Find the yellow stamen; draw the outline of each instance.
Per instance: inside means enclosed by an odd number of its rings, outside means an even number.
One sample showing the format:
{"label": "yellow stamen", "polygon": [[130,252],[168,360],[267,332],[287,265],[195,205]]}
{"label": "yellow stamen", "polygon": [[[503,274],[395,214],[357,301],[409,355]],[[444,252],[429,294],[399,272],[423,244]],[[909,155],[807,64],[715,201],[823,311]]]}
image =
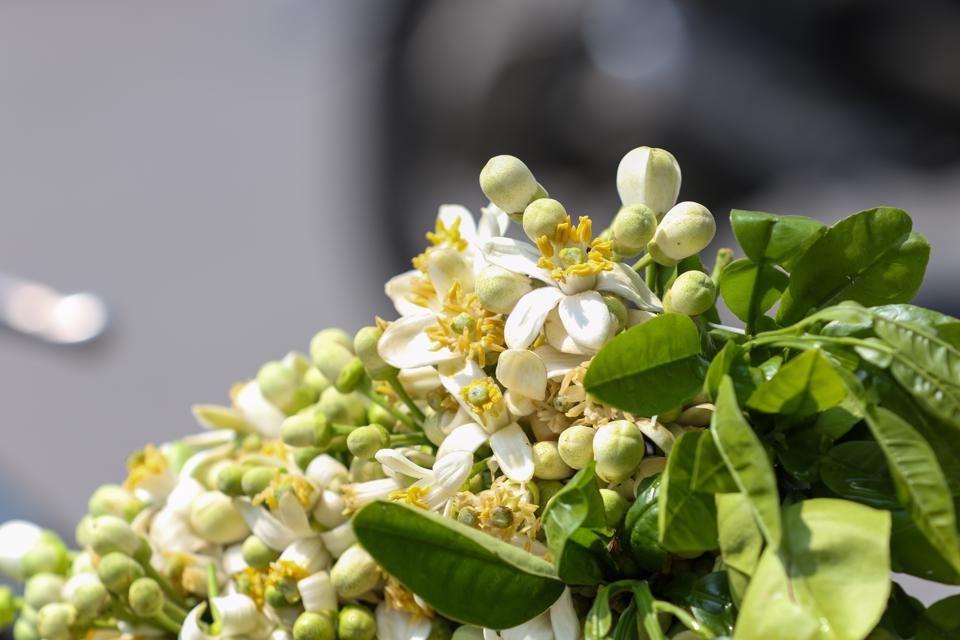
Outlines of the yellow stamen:
{"label": "yellow stamen", "polygon": [[[587,216],[580,216],[578,226],[573,226],[569,216],[565,222],[559,224],[552,238],[545,235],[537,239],[537,244],[542,256],[538,261],[538,266],[551,272],[553,279],[559,282],[564,282],[570,277],[594,275],[601,272],[613,269],[612,255],[612,241],[592,240],[592,220]],[[563,268],[557,265],[556,258],[563,248],[578,246],[586,252],[586,261]]]}
{"label": "yellow stamen", "polygon": [[288,455],[288,448],[280,439],[269,439],[263,441],[261,445],[260,452],[263,456],[274,457],[282,460],[286,460]]}
{"label": "yellow stamen", "polygon": [[148,444],[144,449],[131,455],[127,462],[128,475],[123,486],[130,491],[138,488],[145,479],[153,475],[160,475],[166,472],[168,468],[168,463],[166,459],[154,445]]}
{"label": "yellow stamen", "polygon": [[416,269],[426,273],[426,263],[430,250],[436,247],[441,247],[452,248],[459,252],[465,251],[468,246],[467,241],[461,236],[460,231],[461,218],[457,218],[448,228],[442,220],[438,218],[436,222],[435,231],[426,233],[426,238],[432,244],[424,252],[413,258],[413,264]]}
{"label": "yellow stamen", "polygon": [[[504,322],[501,315],[492,313],[483,307],[475,293],[465,294],[462,286],[458,281],[454,281],[443,301],[443,314],[437,316],[437,323],[425,331],[434,344],[433,350],[445,348],[474,360],[482,367],[487,365],[489,352],[497,353],[506,350],[503,332]],[[471,322],[461,323],[462,329],[458,331],[453,322],[461,317],[467,317]]]}
{"label": "yellow stamen", "polygon": [[271,511],[277,511],[279,507],[279,499],[286,493],[292,493],[304,508],[309,507],[315,488],[303,476],[292,474],[281,474],[278,469],[268,487],[254,497],[252,501],[254,505],[266,504]]}
{"label": "yellow stamen", "polygon": [[[488,415],[495,417],[499,416],[505,406],[503,400],[503,396],[498,384],[490,377],[473,381],[461,390],[461,397],[479,414],[483,416]],[[486,400],[479,404],[475,403],[471,396],[477,397],[471,393],[477,389],[482,389],[481,397],[485,396]]]}
{"label": "yellow stamen", "polygon": [[405,588],[392,576],[388,575],[384,589],[384,598],[388,606],[395,610],[408,612],[413,615],[415,619],[422,618],[432,618],[434,614],[431,610],[421,607],[416,600],[411,592]]}
{"label": "yellow stamen", "polygon": [[422,487],[413,485],[407,488],[389,493],[390,500],[397,502],[402,502],[427,510],[430,508],[422,499],[429,494],[429,487]]}

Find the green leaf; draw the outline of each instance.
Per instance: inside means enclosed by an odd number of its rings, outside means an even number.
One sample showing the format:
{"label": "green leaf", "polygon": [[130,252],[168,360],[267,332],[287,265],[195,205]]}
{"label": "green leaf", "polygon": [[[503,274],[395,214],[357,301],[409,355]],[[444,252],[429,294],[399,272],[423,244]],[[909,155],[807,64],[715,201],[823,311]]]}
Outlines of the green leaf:
{"label": "green leaf", "polygon": [[814,219],[800,216],[779,216],[767,213],[741,210],[732,210],[730,216],[731,225],[737,240],[747,257],[756,263],[768,262],[783,266],[789,270],[794,260],[826,232],[827,228],[824,224]]}
{"label": "green leaf", "polygon": [[639,630],[641,629],[646,632],[646,636],[651,640],[666,640],[660,627],[656,610],[654,608],[654,599],[649,586],[646,582],[640,582],[635,585],[633,589],[634,593],[634,601],[636,604]]}
{"label": "green leaf", "polygon": [[[727,464],[722,456],[718,447],[713,438],[701,437],[698,441],[693,477],[693,488],[697,491],[707,493],[725,493],[736,492],[740,490],[733,477],[727,468]],[[725,380],[729,380],[728,376]]]}
{"label": "green leaf", "polygon": [[881,317],[886,320],[893,323],[924,327],[934,332],[938,338],[957,348],[960,348],[960,321],[956,318],[925,308],[908,304],[895,304],[875,307],[869,310],[872,315]]}
{"label": "green leaf", "polygon": [[[920,531],[910,514],[902,509],[892,511],[891,552],[892,569],[896,572],[908,574],[943,584],[960,585],[960,572],[952,568],[949,564]],[[957,501],[955,501],[955,511],[957,507]]]}
{"label": "green leaf", "polygon": [[774,377],[760,385],[749,398],[747,405],[751,408],[765,413],[776,414],[809,415],[823,411],[841,402],[847,396],[843,381],[819,349],[811,349],[784,364]]}
{"label": "green leaf", "polygon": [[850,441],[838,445],[829,450],[820,462],[820,476],[825,485],[838,496],[877,508],[888,509],[895,509],[900,506],[895,497],[895,488],[882,448],[874,441]]}
{"label": "green leaf", "polygon": [[423,510],[392,502],[374,502],[357,511],[353,519],[353,528],[359,541],[382,567],[445,616],[461,622],[496,629],[511,628],[541,613],[554,603],[564,589],[564,583],[558,580],[553,565],[516,547],[452,520]]}
{"label": "green leaf", "polygon": [[954,640],[960,636],[960,593],[939,601],[930,606],[924,613],[919,622],[915,640]]}
{"label": "green leaf", "polygon": [[643,640],[638,624],[637,606],[635,600],[631,599],[628,605],[621,614],[614,631],[613,640]]}
{"label": "green leaf", "polygon": [[960,571],[960,541],[958,537],[956,516],[952,497],[934,453],[924,439],[905,421],[892,411],[879,407],[872,407],[867,410],[866,421],[885,455],[897,489],[898,496],[911,514],[919,529],[931,544],[955,570]]}
{"label": "green leaf", "polygon": [[621,540],[626,551],[643,570],[653,572],[661,571],[667,559],[667,552],[660,546],[658,532],[659,507],[658,503],[662,476],[658,475],[644,481],[636,498],[626,515]]}
{"label": "green leaf", "polygon": [[836,223],[798,259],[791,273],[791,282],[778,310],[778,320],[782,325],[791,324],[803,318],[809,311],[845,300],[854,300],[868,306],[909,301],[919,289],[929,256],[929,245],[921,235],[911,234],[912,220],[903,210],[892,208],[876,208],[857,213]]}
{"label": "green leaf", "polygon": [[732,381],[728,376],[721,384],[711,427],[712,436],[729,470],[741,492],[747,496],[761,530],[768,544],[775,546],[779,543],[781,533],[780,504],[775,474],[763,446],[751,427],[744,418],[737,403]]}
{"label": "green leaf", "polygon": [[723,572],[714,572],[702,576],[695,582],[687,593],[682,602],[689,607],[695,618],[715,635],[726,636],[733,632],[735,616],[734,605],[731,597],[727,574]]}
{"label": "green leaf", "polygon": [[780,547],[768,547],[764,552],[748,589],[737,620],[734,637],[739,640],[863,640],[879,621],[885,608],[890,590],[889,534],[890,530],[890,514],[848,501],[831,499],[813,499],[790,505],[783,512],[783,535]]}
{"label": "green leaf", "polygon": [[693,321],[688,316],[667,313],[660,315],[630,329],[614,338],[595,356],[584,380],[587,391],[600,401],[625,411],[640,415],[656,415],[688,402],[699,392],[703,384],[706,368],[701,353],[700,335]]}
{"label": "green leaf", "polygon": [[698,438],[710,436],[703,432],[686,432],[679,437],[671,450],[661,481],[658,510],[658,533],[661,545],[667,550],[682,554],[696,554],[717,548],[716,509],[712,495],[695,491],[692,485]]}
{"label": "green leaf", "polygon": [[788,285],[789,279],[786,273],[767,263],[757,263],[745,258],[734,261],[725,267],[721,274],[719,282],[720,293],[727,306],[734,315],[752,327],[759,316],[765,314],[778,301]]}
{"label": "green leaf", "polygon": [[749,366],[744,358],[745,350],[735,342],[731,341],[726,343],[721,351],[714,357],[708,369],[703,390],[710,399],[715,400],[719,389],[720,383],[725,375],[729,375],[733,379],[739,401],[745,401],[749,398],[757,386],[751,375]]}
{"label": "green leaf", "polygon": [[595,463],[591,462],[588,466],[580,470],[549,502],[540,520],[547,538],[547,543],[556,564],[558,576],[568,584],[596,584],[604,580],[605,568],[612,569],[615,565],[606,548],[609,536],[606,532],[605,512],[595,472]]}
{"label": "green leaf", "polygon": [[891,592],[879,629],[884,629],[893,634],[897,638],[911,638],[915,636],[919,620],[924,612],[925,608],[919,600],[908,595],[899,584],[893,582]]}
{"label": "green leaf", "polygon": [[862,418],[861,411],[858,406],[846,400],[818,415],[813,423],[793,427],[784,435],[783,440],[774,440],[774,449],[780,462],[788,473],[806,483],[813,483],[819,476],[819,467],[824,455],[836,441],[852,429]]}
{"label": "green leaf", "polygon": [[585,640],[605,640],[612,626],[612,613],[610,607],[610,599],[621,592],[631,591],[637,582],[633,580],[621,580],[605,586],[598,591],[592,605],[585,618],[584,633]]}
{"label": "green leaf", "polygon": [[756,521],[749,501],[745,495],[737,493],[715,495],[717,512],[719,544],[723,561],[726,568],[732,595],[738,604],[742,601],[751,577],[755,572],[763,546],[763,538]]}

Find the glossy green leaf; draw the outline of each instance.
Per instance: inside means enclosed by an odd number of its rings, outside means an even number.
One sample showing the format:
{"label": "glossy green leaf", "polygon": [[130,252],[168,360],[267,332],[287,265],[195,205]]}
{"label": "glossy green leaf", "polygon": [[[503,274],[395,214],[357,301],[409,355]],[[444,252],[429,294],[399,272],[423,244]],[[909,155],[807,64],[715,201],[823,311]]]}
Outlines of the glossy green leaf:
{"label": "glossy green leaf", "polygon": [[[740,490],[733,477],[727,468],[727,464],[722,456],[714,438],[700,437],[698,441],[693,477],[693,488],[697,491],[707,493],[723,493],[736,492]],[[728,376],[725,380],[729,380]]]}
{"label": "glossy green leaf", "polygon": [[711,494],[694,491],[692,481],[699,437],[710,437],[706,432],[686,432],[679,437],[671,450],[661,481],[658,510],[658,533],[661,545],[667,550],[683,554],[694,554],[717,548],[716,508]]}
{"label": "glossy green leaf", "polygon": [[[960,572],[954,569],[950,565],[919,530],[911,515],[902,509],[892,511],[891,552],[892,569],[896,572],[907,574],[944,584],[960,585]],[[955,512],[958,506],[958,501],[954,500]]]}
{"label": "glossy green leaf", "polygon": [[895,487],[889,471],[884,453],[880,446],[874,441],[850,441],[839,444],[828,451],[820,463],[820,476],[825,485],[838,496],[877,508],[894,509],[899,507],[895,494]]}
{"label": "glossy green leaf", "polygon": [[925,609],[924,605],[918,600],[907,594],[900,585],[894,582],[891,591],[887,606],[878,629],[883,629],[892,634],[894,638],[914,638],[919,620]]}
{"label": "glossy green leaf", "polygon": [[605,586],[598,590],[592,605],[585,618],[584,635],[584,640],[606,640],[612,627],[613,615],[610,606],[610,599],[620,593],[631,591],[637,582],[633,580],[621,580]]}
{"label": "glossy green leaf", "polygon": [[733,379],[739,401],[745,402],[753,392],[757,385],[751,374],[749,365],[744,358],[745,350],[735,342],[731,341],[726,343],[722,349],[714,358],[708,368],[703,390],[710,399],[715,400],[723,377],[728,375]]}
{"label": "glossy green leaf", "polygon": [[919,622],[915,640],[956,640],[960,635],[960,593],[939,601],[930,606],[924,613]]}
{"label": "glossy green leaf", "polygon": [[737,493],[715,495],[716,501],[719,544],[723,561],[727,571],[731,593],[735,602],[740,603],[744,596],[751,577],[755,571],[763,548],[763,537],[756,522],[750,502],[744,494]]}
{"label": "glossy green leaf", "polygon": [[814,422],[793,427],[784,435],[783,439],[774,441],[774,451],[785,470],[796,478],[806,483],[813,483],[819,476],[819,468],[824,455],[837,440],[851,430],[863,417],[859,414],[860,409],[855,406],[848,407],[846,400],[816,416]]}
{"label": "glossy green leaf", "polygon": [[613,640],[645,640],[641,634],[638,624],[637,606],[635,600],[631,599],[628,605],[621,614],[616,625],[613,636]]}
{"label": "glossy green leaf", "polygon": [[764,551],[742,604],[734,635],[737,640],[863,640],[879,621],[885,608],[890,590],[890,570],[889,553],[890,513],[847,501],[831,499],[813,499],[787,506],[783,513],[783,534],[780,547],[769,547]]}
{"label": "glossy green leaf", "polygon": [[933,546],[955,570],[960,570],[960,538],[957,533],[957,524],[953,501],[949,488],[933,452],[924,439],[905,421],[892,411],[879,407],[872,407],[867,410],[866,421],[885,455],[897,489],[898,496],[911,514],[919,529]]}
{"label": "glossy green leaf", "polygon": [[701,355],[700,335],[693,321],[687,316],[667,313],[660,315],[630,329],[611,340],[594,358],[584,379],[584,385],[589,393],[602,402],[638,415],[656,415],[690,401],[702,388],[707,367]]}
{"label": "glossy green leaf", "polygon": [[727,573],[722,572],[714,572],[702,576],[693,584],[682,600],[683,604],[689,607],[695,618],[715,635],[720,636],[726,636],[732,634],[734,628],[735,614],[735,608],[730,592]]}
{"label": "glossy green leaf", "polygon": [[634,599],[638,620],[638,631],[642,630],[646,635],[649,640],[665,640],[665,638],[659,624],[657,613],[654,607],[654,599],[649,586],[646,582],[640,582],[633,587],[634,595]]}
{"label": "glossy green leaf", "polygon": [[830,362],[818,349],[810,349],[783,365],[776,375],[771,379],[758,386],[747,402],[748,407],[765,413],[778,414],[809,415],[823,411],[841,402],[846,396],[846,389],[842,380]]}
{"label": "glossy green leaf", "polygon": [[797,260],[792,271],[790,284],[778,310],[778,321],[782,324],[791,324],[803,318],[809,311],[845,300],[854,300],[868,306],[907,302],[915,295],[922,281],[929,255],[929,245],[921,235],[911,234],[912,220],[903,210],[892,208],[876,208],[857,213],[836,223]]}
{"label": "glossy green leaf", "polygon": [[645,480],[641,486],[636,498],[626,515],[621,540],[625,550],[641,569],[652,572],[660,571],[664,566],[667,559],[667,552],[660,546],[658,532],[659,497],[661,476],[657,475],[653,478]]}
{"label": "glossy green leaf", "polygon": [[741,493],[747,496],[767,543],[771,545],[778,545],[780,537],[780,504],[776,478],[763,445],[743,416],[737,402],[732,382],[728,376],[721,384],[710,431],[714,441]]}
{"label": "glossy green leaf", "polygon": [[549,563],[516,547],[452,520],[424,510],[389,502],[374,502],[357,511],[353,519],[353,528],[359,541],[383,568],[445,616],[466,623],[497,629],[513,627],[541,613],[554,603],[565,587]]}
{"label": "glossy green leaf", "polygon": [[597,584],[603,580],[606,569],[612,569],[614,564],[606,548],[609,535],[606,531],[606,522],[604,509],[595,472],[595,464],[591,463],[569,480],[562,490],[555,494],[546,507],[541,520],[549,548],[554,559],[559,577],[569,584]]}
{"label": "glossy green leaf", "polygon": [[813,219],[801,216],[780,216],[756,211],[732,210],[730,216],[731,225],[738,242],[748,258],[757,263],[768,262],[790,268],[794,260],[827,231],[825,224]]}
{"label": "glossy green leaf", "polygon": [[736,316],[750,326],[754,325],[758,316],[762,315],[772,308],[788,285],[789,278],[786,273],[769,264],[757,263],[745,258],[732,262],[722,271],[719,282],[720,293],[729,310]]}

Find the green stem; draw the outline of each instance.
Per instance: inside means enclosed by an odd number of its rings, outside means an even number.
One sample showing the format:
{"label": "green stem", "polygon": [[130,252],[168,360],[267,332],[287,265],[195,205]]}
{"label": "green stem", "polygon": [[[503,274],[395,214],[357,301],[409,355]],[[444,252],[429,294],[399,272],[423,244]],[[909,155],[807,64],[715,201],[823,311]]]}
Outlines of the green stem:
{"label": "green stem", "polygon": [[398,434],[390,436],[390,447],[417,445],[427,444],[428,440],[421,434]]}
{"label": "green stem", "polygon": [[729,248],[722,248],[717,251],[715,262],[711,274],[711,278],[715,285],[719,286],[720,275],[724,268],[732,262],[733,258],[733,251]]}
{"label": "green stem", "polygon": [[638,273],[644,269],[654,261],[651,255],[647,253],[634,263],[631,267]]}
{"label": "green stem", "polygon": [[399,411],[385,398],[368,386],[361,390],[371,401],[385,409],[396,419],[412,429],[420,430],[420,427],[410,416]]}
{"label": "green stem", "polygon": [[654,601],[653,606],[654,610],[670,614],[677,618],[680,622],[690,630],[704,638],[714,638],[715,636],[707,629],[702,625],[690,614],[685,610],[671,603],[663,601]]}
{"label": "green stem", "polygon": [[645,283],[650,290],[654,292],[657,286],[657,278],[656,263],[651,262],[645,266]]}
{"label": "green stem", "polygon": [[207,566],[207,592],[208,604],[213,621],[210,627],[211,635],[218,635],[222,626],[222,620],[220,612],[213,601],[219,594],[219,586],[217,576],[216,567],[212,561]]}
{"label": "green stem", "polygon": [[187,607],[186,601],[167,579],[154,569],[149,562],[140,563],[147,576],[156,581],[161,587],[167,597],[173,602],[179,606],[183,607]]}
{"label": "green stem", "polygon": [[417,421],[421,423],[425,420],[425,416],[401,384],[398,377],[396,376],[389,379],[389,384],[401,400],[408,408]]}
{"label": "green stem", "polygon": [[478,473],[480,473],[488,469],[488,463],[492,456],[490,456],[479,461],[474,464],[470,472],[468,477],[472,477]]}
{"label": "green stem", "polygon": [[331,425],[332,431],[335,435],[346,436],[359,427],[356,425],[352,425],[335,423]]}
{"label": "green stem", "polygon": [[169,632],[179,634],[181,625],[173,620],[162,611],[154,616],[151,620],[152,623]]}
{"label": "green stem", "polygon": [[167,600],[164,604],[164,612],[180,624],[185,619],[188,613],[186,609],[180,607],[171,601]]}

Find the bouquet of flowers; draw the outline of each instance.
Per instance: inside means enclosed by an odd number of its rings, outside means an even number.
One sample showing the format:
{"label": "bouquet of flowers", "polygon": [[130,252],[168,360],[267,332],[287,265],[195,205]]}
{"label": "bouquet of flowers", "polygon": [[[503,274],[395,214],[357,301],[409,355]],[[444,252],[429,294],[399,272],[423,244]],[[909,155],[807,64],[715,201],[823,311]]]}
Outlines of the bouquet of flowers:
{"label": "bouquet of flowers", "polygon": [[[930,249],[901,209],[875,207],[828,226],[810,218],[734,210],[729,217],[743,257],[721,248],[708,270],[699,255],[715,237],[715,220],[706,206],[678,199],[681,170],[670,152],[641,146],[624,156],[615,179],[623,205],[608,228],[596,231],[589,216],[571,217],[515,156],[494,156],[479,175],[488,204],[476,219],[463,206],[443,205],[414,268],[385,284],[399,317],[348,333],[325,328],[310,341],[309,356],[292,352],[231,389],[229,406],[195,405],[193,414],[206,431],[134,453],[124,482],[95,489],[71,550],[54,533],[19,520],[0,525],[0,571],[25,585],[22,597],[0,588],[0,627],[12,625],[15,640],[149,638],[287,640],[568,640],[635,639],[839,640],[960,638],[960,595],[926,608],[891,581],[891,570],[951,584],[960,583],[956,496],[960,495],[960,321],[908,303],[921,284]],[[744,327],[721,324],[719,300]]]}

